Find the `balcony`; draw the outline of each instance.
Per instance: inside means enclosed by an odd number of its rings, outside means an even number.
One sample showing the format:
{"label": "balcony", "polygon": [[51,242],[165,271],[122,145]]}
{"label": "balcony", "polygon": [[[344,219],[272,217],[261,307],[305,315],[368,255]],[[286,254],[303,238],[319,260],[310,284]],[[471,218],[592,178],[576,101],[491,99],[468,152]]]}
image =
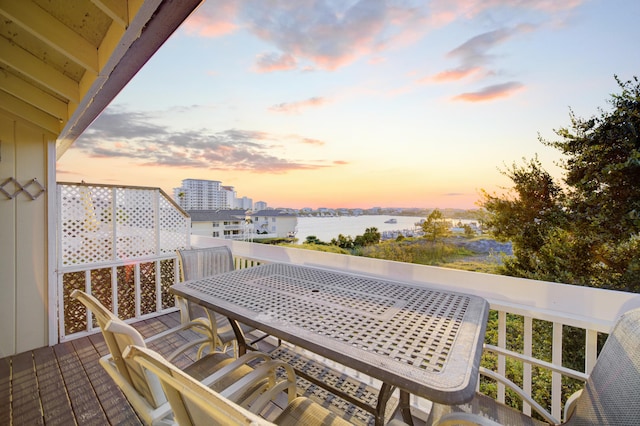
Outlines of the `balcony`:
{"label": "balcony", "polygon": [[[497,331],[487,338],[485,351],[492,354],[496,371],[504,375],[510,362],[521,365],[522,377],[510,377],[521,384],[527,393],[540,386],[547,389],[550,396],[549,412],[559,419],[567,395],[563,395],[563,384],[571,377],[586,377],[594,366],[598,353],[598,336],[609,332],[617,317],[625,311],[640,306],[640,295],[620,292],[388,261],[199,236],[188,236],[188,218],[157,189],[59,184],[60,219],[59,231],[59,312],[58,335],[60,344],[5,358],[0,363],[0,423],[29,424],[53,419],[75,417],[79,423],[89,398],[97,398],[107,419],[113,410],[127,412],[128,403],[97,363],[97,358],[107,350],[91,320],[69,300],[68,294],[76,287],[88,290],[112,307],[114,312],[146,333],[157,332],[178,321],[168,287],[177,280],[175,248],[228,245],[234,254],[236,268],[248,268],[260,263],[279,262],[314,266],[408,282],[417,285],[441,287],[481,296],[489,301]],[[580,355],[584,358],[584,367],[576,371],[566,368],[563,373],[551,373],[549,383],[538,375],[533,365],[564,366],[562,340],[570,330],[578,330],[584,336]],[[537,336],[533,333],[538,323],[546,323],[552,330],[550,357],[538,355],[534,349]],[[426,418],[431,406],[429,401],[413,396],[411,402],[417,420]],[[510,397],[502,385],[497,385],[495,397],[502,402]],[[523,325],[517,336],[506,325],[514,320]],[[362,381],[374,384],[374,380],[358,372],[346,371]],[[63,386],[66,392],[51,392],[47,386]],[[523,403],[522,411],[530,415],[531,407]],[[52,377],[63,380],[53,385],[48,380]],[[79,371],[72,374],[69,365]]]}

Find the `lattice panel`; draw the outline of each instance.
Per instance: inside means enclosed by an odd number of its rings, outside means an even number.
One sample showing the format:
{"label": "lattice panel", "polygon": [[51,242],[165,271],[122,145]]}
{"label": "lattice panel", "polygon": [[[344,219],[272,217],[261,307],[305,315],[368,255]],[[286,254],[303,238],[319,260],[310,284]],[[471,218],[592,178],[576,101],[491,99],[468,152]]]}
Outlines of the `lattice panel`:
{"label": "lattice panel", "polygon": [[[91,294],[99,300],[105,307],[113,312],[112,279],[111,268],[104,268],[92,270],[90,274],[91,278]],[[99,327],[94,317],[93,322],[93,327]]]}
{"label": "lattice panel", "polygon": [[136,316],[135,279],[135,269],[134,265],[126,265],[117,268],[117,281],[118,309],[117,313],[118,317],[124,320],[135,317]]}
{"label": "lattice panel", "polygon": [[168,200],[164,198],[160,198],[159,203],[160,225],[160,253],[165,254],[173,253],[179,249],[183,249],[187,247],[187,240],[191,231],[187,227],[187,220],[175,206]]}
{"label": "lattice panel", "polygon": [[127,188],[116,188],[116,221],[117,247],[117,258],[123,260],[144,257],[154,255],[156,251],[156,215],[154,205],[155,192],[150,190]]}
{"label": "lattice panel", "polygon": [[140,306],[141,315],[149,314],[156,311],[156,286],[155,263],[140,263],[140,293],[141,297]]}
{"label": "lattice panel", "polygon": [[110,192],[108,188],[96,186],[74,186],[60,185],[61,194],[59,202],[61,203],[60,216],[61,264],[65,266],[103,262],[111,260],[113,256],[112,218],[111,214],[112,208]]}
{"label": "lattice panel", "polygon": [[[190,236],[189,219],[158,188],[121,187],[87,184],[61,183],[57,185],[59,221],[57,230],[59,241],[58,273],[63,282],[63,293],[59,303],[59,311],[64,317],[64,330],[59,330],[62,337],[87,330],[87,316],[85,307],[68,296],[75,289],[86,289],[85,270],[90,271],[90,292],[107,307],[123,319],[135,318],[137,314],[148,315],[174,306],[174,298],[167,289],[175,282],[175,250],[187,248]],[[93,327],[97,327],[97,322],[93,321]],[[117,293],[114,300],[114,286]]]}
{"label": "lattice panel", "polygon": [[155,188],[148,189],[79,184],[59,184],[60,217],[59,232],[61,243],[61,252],[60,263],[62,267],[118,261],[125,261],[175,253],[177,249],[187,248],[189,235],[188,219],[174,204]]}
{"label": "lattice panel", "polygon": [[86,284],[84,271],[65,273],[62,278],[63,293],[64,319],[64,324],[65,334],[70,334],[78,332],[85,331],[87,327],[87,314],[86,309],[82,303],[70,297],[71,292],[76,289],[84,290]]}
{"label": "lattice panel", "polygon": [[168,259],[160,261],[161,277],[161,289],[162,309],[173,307],[175,304],[175,299],[173,295],[169,293],[169,287],[175,283],[175,276],[174,259]]}

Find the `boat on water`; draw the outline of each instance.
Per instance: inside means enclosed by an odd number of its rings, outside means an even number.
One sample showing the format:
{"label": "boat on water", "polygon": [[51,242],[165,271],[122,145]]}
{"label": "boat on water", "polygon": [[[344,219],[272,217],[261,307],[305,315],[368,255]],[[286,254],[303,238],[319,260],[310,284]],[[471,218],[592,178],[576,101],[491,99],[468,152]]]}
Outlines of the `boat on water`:
{"label": "boat on water", "polygon": [[389,224],[397,223],[397,219],[393,218],[387,220],[383,223],[391,223]]}

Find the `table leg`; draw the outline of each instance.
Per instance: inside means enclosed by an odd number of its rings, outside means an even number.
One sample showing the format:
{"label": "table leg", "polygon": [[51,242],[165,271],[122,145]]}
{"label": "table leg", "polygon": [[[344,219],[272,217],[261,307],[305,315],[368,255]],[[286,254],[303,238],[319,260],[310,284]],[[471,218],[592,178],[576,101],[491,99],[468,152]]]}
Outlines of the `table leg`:
{"label": "table leg", "polygon": [[410,394],[404,390],[400,390],[400,394],[399,407],[401,411],[404,422],[411,426],[413,426],[413,421],[410,409]]}
{"label": "table leg", "polygon": [[395,387],[390,385],[386,383],[383,383],[379,392],[378,397],[375,415],[375,426],[379,426],[384,425],[385,419],[386,409],[387,403],[393,392]]}
{"label": "table leg", "polygon": [[235,320],[231,318],[228,318],[231,326],[235,334],[238,346],[238,356],[242,356],[242,355],[246,354],[248,345],[244,337],[244,334],[240,327],[239,323]]}

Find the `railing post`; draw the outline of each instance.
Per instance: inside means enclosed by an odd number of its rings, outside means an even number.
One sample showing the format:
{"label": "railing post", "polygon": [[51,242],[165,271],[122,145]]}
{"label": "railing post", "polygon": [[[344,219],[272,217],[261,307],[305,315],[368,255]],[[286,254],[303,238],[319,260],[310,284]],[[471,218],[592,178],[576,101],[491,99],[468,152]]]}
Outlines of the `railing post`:
{"label": "railing post", "polygon": [[[498,346],[502,348],[506,349],[506,312],[502,310],[498,312]],[[498,373],[502,375],[502,376],[506,376],[506,359],[504,355],[498,354]],[[505,386],[501,383],[497,383],[497,400],[502,403],[506,402],[505,401]]]}
{"label": "railing post", "polygon": [[[560,419],[561,415],[562,377],[560,373],[552,372],[552,386],[551,401],[552,399],[551,413],[555,418]],[[561,366],[562,364],[562,350],[563,328],[563,324],[558,322],[553,322],[552,358],[552,363]]]}
{"label": "railing post", "polygon": [[596,362],[597,356],[597,346],[598,334],[596,330],[586,329],[585,354],[585,374],[591,374]]}
{"label": "railing post", "polygon": [[[523,327],[524,329],[523,354],[532,358],[533,335],[532,330],[532,317],[525,315]],[[530,395],[532,394],[532,366],[528,363],[523,363],[523,390]],[[531,406],[525,402],[523,402],[523,413],[531,416]]]}

